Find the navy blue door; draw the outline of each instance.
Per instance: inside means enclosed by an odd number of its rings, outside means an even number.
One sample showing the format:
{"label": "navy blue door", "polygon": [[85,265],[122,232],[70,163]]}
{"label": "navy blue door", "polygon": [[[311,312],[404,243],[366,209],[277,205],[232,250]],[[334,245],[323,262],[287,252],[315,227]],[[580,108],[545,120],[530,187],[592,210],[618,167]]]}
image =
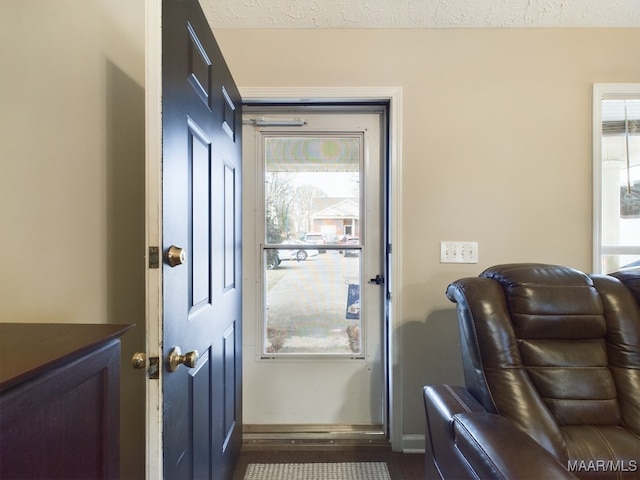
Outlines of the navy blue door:
{"label": "navy blue door", "polygon": [[[162,28],[163,228],[163,403],[164,479],[230,478],[241,446],[241,98],[197,0],[164,0]],[[167,360],[177,346],[185,357],[171,369]]]}

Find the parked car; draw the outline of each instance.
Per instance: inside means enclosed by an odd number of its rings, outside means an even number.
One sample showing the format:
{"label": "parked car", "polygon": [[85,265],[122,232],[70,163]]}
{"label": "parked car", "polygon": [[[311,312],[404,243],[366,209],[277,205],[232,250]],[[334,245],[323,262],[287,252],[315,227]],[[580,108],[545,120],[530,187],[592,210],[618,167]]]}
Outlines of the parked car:
{"label": "parked car", "polygon": [[301,248],[297,247],[297,245],[303,245],[303,242],[298,241],[294,241],[296,248],[290,249],[285,249],[269,250],[267,254],[267,269],[273,269],[278,267],[282,261],[289,261],[294,260],[298,262],[303,261],[310,257],[318,255],[319,251],[315,249]]}
{"label": "parked car", "polygon": [[[326,240],[323,234],[318,232],[310,232],[305,235],[303,242],[307,244],[318,245],[322,245],[326,244]],[[320,249],[318,253],[326,253],[326,249]]]}
{"label": "parked car", "polygon": [[319,251],[315,249],[292,249],[290,250],[278,250],[279,258],[281,260],[295,260],[299,262],[305,260],[310,257],[318,255]]}
{"label": "parked car", "polygon": [[[350,249],[346,247],[345,248],[343,252],[344,257],[358,257],[360,253],[360,249]],[[357,237],[348,237],[345,242],[345,246],[351,245],[359,245],[359,238]]]}

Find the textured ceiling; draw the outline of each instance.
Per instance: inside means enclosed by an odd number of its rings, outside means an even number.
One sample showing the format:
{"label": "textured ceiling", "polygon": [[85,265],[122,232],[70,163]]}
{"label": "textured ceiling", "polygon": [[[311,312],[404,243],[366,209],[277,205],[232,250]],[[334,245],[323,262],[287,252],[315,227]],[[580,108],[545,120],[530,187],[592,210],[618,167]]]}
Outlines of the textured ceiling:
{"label": "textured ceiling", "polygon": [[640,0],[635,0],[199,0],[212,28],[386,28],[491,27],[640,27]]}

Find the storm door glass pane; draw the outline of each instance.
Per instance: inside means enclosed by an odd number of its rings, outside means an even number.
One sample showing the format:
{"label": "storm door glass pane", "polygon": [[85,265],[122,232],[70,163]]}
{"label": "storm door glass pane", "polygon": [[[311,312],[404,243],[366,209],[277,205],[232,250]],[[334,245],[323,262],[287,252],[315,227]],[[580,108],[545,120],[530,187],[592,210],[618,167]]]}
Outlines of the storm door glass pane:
{"label": "storm door glass pane", "polygon": [[263,340],[263,355],[344,355],[352,357],[362,355],[360,323],[361,243],[359,235],[361,224],[361,193],[362,136],[265,136],[264,153],[264,196],[265,242],[263,248],[265,310]]}

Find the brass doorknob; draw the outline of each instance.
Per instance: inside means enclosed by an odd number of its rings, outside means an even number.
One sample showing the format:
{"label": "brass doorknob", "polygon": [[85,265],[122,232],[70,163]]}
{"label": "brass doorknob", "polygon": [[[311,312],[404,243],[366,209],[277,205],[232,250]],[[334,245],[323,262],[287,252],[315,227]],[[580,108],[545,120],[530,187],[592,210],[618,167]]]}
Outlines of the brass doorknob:
{"label": "brass doorknob", "polygon": [[131,361],[132,365],[134,369],[144,369],[146,366],[147,361],[146,354],[141,352],[137,352],[133,354]]}
{"label": "brass doorknob", "polygon": [[175,372],[178,368],[180,364],[182,364],[189,368],[194,368],[196,365],[199,358],[199,354],[197,350],[192,351],[182,355],[180,347],[174,347],[170,352],[168,357],[167,362],[168,367],[171,372]]}
{"label": "brass doorknob", "polygon": [[166,257],[167,261],[170,266],[173,267],[183,264],[186,260],[186,251],[183,249],[174,245],[173,245],[167,250]]}

